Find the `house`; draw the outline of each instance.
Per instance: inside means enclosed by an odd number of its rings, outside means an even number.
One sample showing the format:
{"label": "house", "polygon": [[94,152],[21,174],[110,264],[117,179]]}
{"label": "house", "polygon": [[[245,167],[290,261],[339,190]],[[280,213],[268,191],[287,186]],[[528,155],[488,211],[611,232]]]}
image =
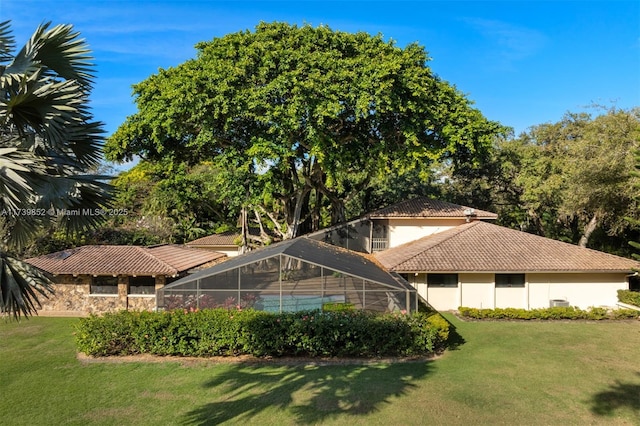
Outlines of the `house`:
{"label": "house", "polygon": [[629,277],[640,264],[632,260],[542,237],[479,221],[473,221],[447,230],[424,237],[387,250],[376,253],[377,260],[389,270],[399,273],[416,288],[421,297],[438,310],[453,310],[460,306],[483,308],[542,308],[552,306],[577,306],[584,309],[593,306],[615,307],[617,300],[617,290],[629,288]]}
{"label": "house", "polygon": [[358,219],[306,235],[310,238],[322,241],[352,250],[367,253],[373,253],[393,248],[414,240],[450,229],[468,222],[477,220],[490,221],[497,219],[497,214],[426,197],[413,198],[369,213]]}
{"label": "house", "polygon": [[150,247],[103,245],[89,245],[28,259],[25,261],[53,276],[52,280],[55,293],[47,299],[41,298],[41,313],[79,315],[123,309],[140,310],[152,310],[156,308],[156,290],[173,281],[178,279],[194,268],[210,266],[226,258],[225,254],[174,245],[165,245]]}
{"label": "house", "polygon": [[617,301],[617,289],[629,289],[629,278],[640,266],[639,262],[491,224],[498,217],[493,213],[436,200],[420,197],[393,205],[368,214],[356,220],[311,234],[307,237],[365,253],[373,253],[378,261],[390,271],[400,274],[415,287],[422,298],[438,310],[453,310],[461,306],[484,308],[510,307],[531,309],[559,305],[568,305],[586,308],[593,306],[615,306]]}
{"label": "house", "polygon": [[[119,309],[194,308],[226,306],[252,307],[265,310],[293,310],[317,308],[333,304],[346,304],[355,308],[380,311],[415,310],[419,297],[438,310],[454,310],[461,306],[484,308],[510,307],[527,309],[567,305],[582,307],[617,305],[617,289],[629,289],[629,279],[640,266],[640,262],[514,230],[493,224],[497,216],[493,213],[420,196],[367,214],[358,219],[304,236],[263,247],[220,263],[225,254],[194,248],[207,246],[207,237],[191,242],[192,247],[172,246],[144,247],[122,246],[87,246],[26,260],[55,276],[56,295],[43,303],[43,311],[86,313]],[[223,247],[219,238],[208,247]],[[197,267],[199,272],[186,274]]]}

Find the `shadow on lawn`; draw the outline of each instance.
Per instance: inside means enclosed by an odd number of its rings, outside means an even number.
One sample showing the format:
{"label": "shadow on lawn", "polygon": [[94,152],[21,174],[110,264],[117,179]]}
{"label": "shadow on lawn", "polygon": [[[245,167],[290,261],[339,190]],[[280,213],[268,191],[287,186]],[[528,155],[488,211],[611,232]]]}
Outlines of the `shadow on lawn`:
{"label": "shadow on lawn", "polygon": [[426,376],[431,369],[429,361],[392,364],[326,366],[283,366],[235,365],[209,380],[204,386],[208,388],[219,388],[225,394],[216,401],[209,403],[188,413],[185,424],[212,425],[231,420],[249,422],[255,416],[267,409],[287,412],[286,416],[293,416],[295,424],[314,424],[341,415],[364,415],[376,412],[380,406],[389,402],[390,398],[405,395],[416,386],[414,382]]}
{"label": "shadow on lawn", "polygon": [[[591,401],[591,411],[595,414],[603,416],[611,416],[617,409],[626,407],[631,409],[635,415],[640,416],[640,383],[623,383],[616,380],[616,383],[609,386],[609,388],[594,395]],[[640,373],[635,374],[640,377]]]}
{"label": "shadow on lawn", "polygon": [[447,350],[458,350],[460,346],[466,343],[465,339],[459,334],[456,327],[451,321],[447,320],[449,324],[449,336],[447,342]]}

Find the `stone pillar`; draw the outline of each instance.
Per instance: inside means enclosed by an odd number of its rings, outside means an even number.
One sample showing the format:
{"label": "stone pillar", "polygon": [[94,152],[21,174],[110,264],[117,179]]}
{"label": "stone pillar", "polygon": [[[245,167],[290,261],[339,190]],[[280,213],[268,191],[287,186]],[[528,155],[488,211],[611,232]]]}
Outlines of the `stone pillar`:
{"label": "stone pillar", "polygon": [[121,274],[118,278],[118,298],[117,309],[128,309],[128,297],[129,277]]}
{"label": "stone pillar", "polygon": [[158,293],[158,290],[163,287],[166,283],[166,277],[162,275],[157,275],[155,278],[155,288],[156,292],[155,305],[154,309],[157,310],[159,306],[165,307],[164,306],[164,292]]}

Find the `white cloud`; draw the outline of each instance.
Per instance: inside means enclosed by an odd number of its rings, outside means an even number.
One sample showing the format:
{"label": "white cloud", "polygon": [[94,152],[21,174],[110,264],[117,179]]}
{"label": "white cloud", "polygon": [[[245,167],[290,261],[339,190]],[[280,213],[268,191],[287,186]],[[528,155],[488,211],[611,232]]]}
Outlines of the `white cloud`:
{"label": "white cloud", "polygon": [[547,44],[548,40],[547,36],[540,31],[525,27],[515,25],[502,21],[477,18],[467,18],[463,20],[488,41],[488,58],[494,61],[494,65],[500,68],[508,69],[513,67],[516,62],[526,59],[535,55]]}

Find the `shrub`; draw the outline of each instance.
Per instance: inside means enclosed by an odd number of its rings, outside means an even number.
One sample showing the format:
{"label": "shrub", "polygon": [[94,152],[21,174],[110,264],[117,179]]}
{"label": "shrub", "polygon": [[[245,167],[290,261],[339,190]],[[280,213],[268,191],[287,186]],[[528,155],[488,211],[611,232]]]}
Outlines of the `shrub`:
{"label": "shrub", "polygon": [[640,307],[640,292],[633,291],[627,290],[617,290],[618,299],[620,302],[629,304]]}
{"label": "shrub", "polygon": [[249,309],[194,309],[163,312],[134,312],[124,311],[80,319],[76,332],[76,342],[79,350],[89,355],[102,356],[147,353],[159,355],[194,356],[224,356],[246,354],[257,356],[320,356],[367,357],[423,355],[445,348],[449,332],[449,323],[438,314],[377,314],[360,311],[336,311],[322,312],[318,310],[277,314]]}
{"label": "shrub", "polygon": [[322,306],[322,310],[326,312],[329,312],[354,311],[355,309],[354,305],[351,303],[331,302],[327,302],[329,303],[324,303]]}
{"label": "shrub", "polygon": [[501,319],[538,320],[575,320],[580,319],[591,320],[620,319],[637,318],[640,314],[638,311],[630,310],[609,310],[605,308],[597,307],[592,307],[587,310],[583,310],[576,307],[554,307],[528,310],[524,309],[514,308],[481,309],[464,307],[459,307],[458,312],[464,317],[476,319]]}
{"label": "shrub", "polygon": [[126,314],[120,313],[116,314],[108,313],[100,317],[93,314],[86,318],[82,319],[82,327],[78,328],[75,334],[78,345],[82,347],[82,351],[88,354],[99,356],[106,356],[118,354],[125,355],[137,353],[134,349],[135,347],[135,338],[132,331],[137,328],[134,324],[136,315],[128,312]]}
{"label": "shrub", "polygon": [[615,309],[617,310],[613,310],[612,315],[613,319],[639,319],[640,317],[640,312],[634,309]]}

